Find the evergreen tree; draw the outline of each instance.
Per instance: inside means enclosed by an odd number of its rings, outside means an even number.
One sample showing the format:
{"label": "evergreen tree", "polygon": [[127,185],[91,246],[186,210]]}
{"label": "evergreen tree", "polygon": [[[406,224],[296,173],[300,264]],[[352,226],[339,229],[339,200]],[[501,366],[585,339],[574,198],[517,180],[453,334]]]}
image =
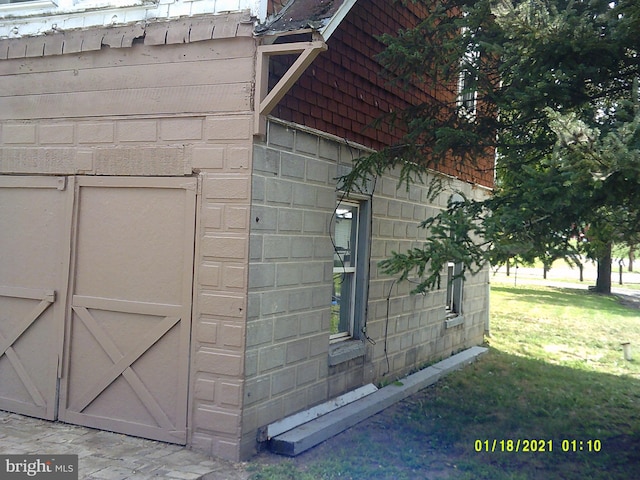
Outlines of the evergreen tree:
{"label": "evergreen tree", "polygon": [[485,201],[464,200],[452,203],[448,209],[422,223],[430,232],[425,244],[408,252],[398,252],[380,264],[385,273],[420,276],[419,292],[435,288],[448,261],[464,264],[464,271],[477,271],[489,262],[500,263],[516,256],[527,262],[539,257],[547,266],[558,257],[575,262],[583,252],[600,262],[596,290],[607,293],[611,288],[611,244],[636,237],[640,231],[640,118],[638,88],[640,69],[640,2],[632,0],[407,0],[423,4],[430,14],[413,28],[380,38],[387,47],[378,59],[390,81],[399,88],[417,86],[435,92],[433,100],[392,113],[391,122],[405,133],[402,142],[357,161],[351,174],[343,179],[348,189],[388,169],[399,168],[402,182],[422,182],[426,172],[446,165],[461,171],[466,166],[482,167],[480,160],[496,151],[496,184],[493,196]]}

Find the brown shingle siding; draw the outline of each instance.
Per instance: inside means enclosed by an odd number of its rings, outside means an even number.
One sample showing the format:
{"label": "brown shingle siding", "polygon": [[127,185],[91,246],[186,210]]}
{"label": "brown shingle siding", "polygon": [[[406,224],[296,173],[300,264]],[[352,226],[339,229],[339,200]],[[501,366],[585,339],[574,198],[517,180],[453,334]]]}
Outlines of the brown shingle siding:
{"label": "brown shingle siding", "polygon": [[[383,33],[393,33],[417,24],[426,14],[426,9],[422,6],[410,3],[403,5],[385,0],[358,1],[328,41],[328,51],[319,56],[275,109],[274,115],[280,118],[309,126],[359,143],[374,149],[380,149],[401,139],[403,132],[383,122],[374,128],[373,123],[383,115],[403,109],[410,105],[428,101],[431,97],[444,98],[456,94],[449,88],[426,85],[422,88],[404,89],[392,87],[381,73],[382,69],[375,56],[385,48],[377,37]],[[445,173],[459,176],[465,180],[492,186],[492,171],[483,175],[472,168],[465,168],[461,173],[452,168],[443,166],[439,169]],[[492,164],[492,158],[487,157],[487,168]],[[290,65],[294,58],[287,58],[285,63]],[[284,61],[280,58],[274,62]]]}

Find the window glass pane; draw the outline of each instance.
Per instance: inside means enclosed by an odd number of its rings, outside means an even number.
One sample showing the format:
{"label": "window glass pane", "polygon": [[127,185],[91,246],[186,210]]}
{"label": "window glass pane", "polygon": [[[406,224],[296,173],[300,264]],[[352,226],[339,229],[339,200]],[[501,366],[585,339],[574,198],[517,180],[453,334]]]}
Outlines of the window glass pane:
{"label": "window glass pane", "polygon": [[356,263],[355,255],[357,250],[357,219],[358,217],[357,206],[340,203],[336,211],[334,241],[335,245],[334,268],[349,267],[355,267]]}
{"label": "window glass pane", "polygon": [[333,278],[333,294],[331,310],[331,324],[330,335],[350,334],[351,326],[353,298],[355,273],[334,273]]}
{"label": "window glass pane", "polygon": [[355,298],[358,243],[358,236],[359,208],[357,204],[343,202],[339,202],[336,209],[333,237],[334,246],[333,291],[331,310],[331,323],[330,332],[332,340],[346,339],[353,335]]}

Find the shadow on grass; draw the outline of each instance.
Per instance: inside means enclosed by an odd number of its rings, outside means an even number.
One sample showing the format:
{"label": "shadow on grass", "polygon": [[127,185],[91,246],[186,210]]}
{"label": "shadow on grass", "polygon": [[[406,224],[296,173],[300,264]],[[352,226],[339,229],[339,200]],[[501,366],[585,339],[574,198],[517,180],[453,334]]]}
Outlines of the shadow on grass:
{"label": "shadow on grass", "polygon": [[[619,479],[640,478],[640,382],[630,378],[579,370],[505,353],[492,348],[489,354],[476,363],[448,377],[292,460],[264,453],[255,460],[253,479],[295,478],[304,480],[319,479],[444,479]],[[524,452],[524,440],[537,440],[536,451]],[[514,451],[520,439],[520,451]]]}
{"label": "shadow on grass", "polygon": [[614,295],[604,295],[580,289],[552,287],[538,288],[516,287],[491,285],[491,290],[505,294],[513,295],[516,300],[533,304],[543,304],[548,306],[567,307],[577,307],[591,309],[601,309],[605,308],[612,313],[626,317],[640,317],[639,311],[621,303],[619,298]]}

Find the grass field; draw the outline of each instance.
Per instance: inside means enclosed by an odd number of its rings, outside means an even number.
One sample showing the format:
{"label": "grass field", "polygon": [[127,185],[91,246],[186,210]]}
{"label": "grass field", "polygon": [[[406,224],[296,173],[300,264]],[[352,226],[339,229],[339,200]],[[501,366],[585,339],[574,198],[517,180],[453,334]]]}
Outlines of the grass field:
{"label": "grass field", "polygon": [[[622,479],[640,478],[640,310],[621,306],[615,298],[591,294],[586,291],[532,286],[515,287],[505,284],[494,284],[492,288],[490,353],[479,361],[293,460],[267,455],[260,456],[251,468],[253,479],[331,480],[336,479]],[[620,344],[625,340],[636,346],[634,362],[624,360]]]}

